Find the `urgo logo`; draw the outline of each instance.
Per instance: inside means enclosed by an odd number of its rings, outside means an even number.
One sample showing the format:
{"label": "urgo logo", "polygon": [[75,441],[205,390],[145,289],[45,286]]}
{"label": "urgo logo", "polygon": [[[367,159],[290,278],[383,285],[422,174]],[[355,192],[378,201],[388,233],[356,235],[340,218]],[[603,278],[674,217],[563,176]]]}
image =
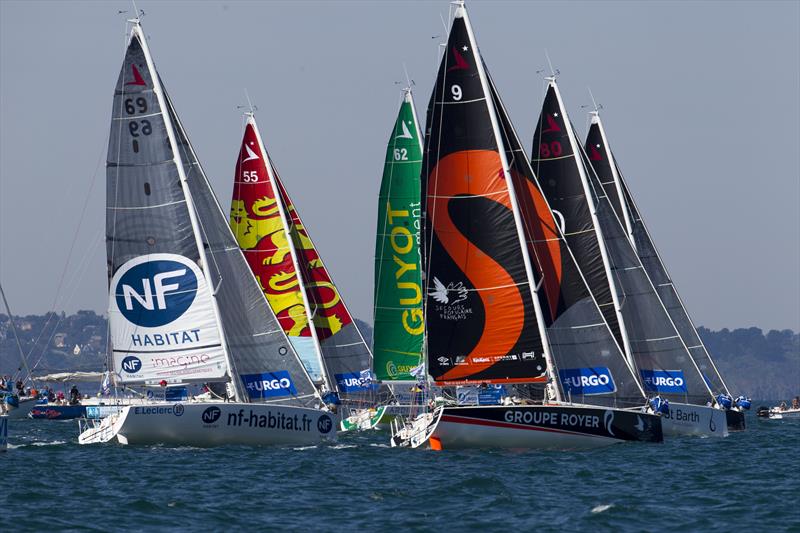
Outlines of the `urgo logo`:
{"label": "urgo logo", "polygon": [[326,414],[322,414],[319,418],[317,422],[317,427],[319,432],[325,434],[329,433],[333,427],[333,423],[331,417]]}
{"label": "urgo logo", "polygon": [[202,276],[196,264],[185,257],[173,254],[153,254],[132,259],[122,266],[114,276],[112,284],[117,307],[126,319],[138,326],[147,327],[158,327],[173,322],[185,313],[191,306],[196,296],[198,288],[198,277]]}
{"label": "urgo logo", "polygon": [[616,388],[610,370],[605,367],[559,369],[559,375],[564,391],[577,395],[606,394],[615,392]]}
{"label": "urgo logo", "polygon": [[286,371],[277,371],[269,373],[241,375],[243,381],[247,390],[249,398],[253,399],[283,396],[296,395],[297,391],[289,373]]}
{"label": "urgo logo", "polygon": [[641,369],[641,373],[645,390],[650,391],[666,393],[684,393],[688,391],[682,370],[649,370]]}
{"label": "urgo logo", "polygon": [[212,424],[216,422],[220,418],[221,414],[221,409],[215,406],[211,406],[204,410],[201,416],[204,424]]}
{"label": "urgo logo", "polygon": [[128,356],[123,359],[121,365],[122,370],[126,372],[131,374],[136,373],[140,370],[142,366],[142,362],[138,357],[132,356]]}

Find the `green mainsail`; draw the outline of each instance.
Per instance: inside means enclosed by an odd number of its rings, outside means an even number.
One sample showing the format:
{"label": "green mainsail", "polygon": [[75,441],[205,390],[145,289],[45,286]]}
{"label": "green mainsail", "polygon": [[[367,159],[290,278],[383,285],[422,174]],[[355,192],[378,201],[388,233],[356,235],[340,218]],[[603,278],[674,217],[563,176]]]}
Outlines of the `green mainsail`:
{"label": "green mainsail", "polygon": [[374,317],[374,339],[373,343],[374,371],[380,381],[406,381],[415,379],[409,372],[420,365],[424,333],[424,327],[420,257],[420,176],[422,160],[422,141],[410,89],[405,89],[402,103],[388,144],[379,198],[375,266]]}

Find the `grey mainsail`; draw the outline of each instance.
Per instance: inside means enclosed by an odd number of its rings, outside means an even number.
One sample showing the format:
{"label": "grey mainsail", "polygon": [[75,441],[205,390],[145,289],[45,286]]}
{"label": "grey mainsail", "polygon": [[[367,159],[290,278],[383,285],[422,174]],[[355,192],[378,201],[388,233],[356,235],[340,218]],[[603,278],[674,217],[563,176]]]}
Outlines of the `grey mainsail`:
{"label": "grey mainsail", "polygon": [[718,371],[706,347],[700,337],[655,246],[608,143],[602,123],[598,113],[592,112],[592,121],[586,142],[586,149],[589,159],[604,187],[619,220],[624,223],[637,254],[653,284],[666,310],[712,391],[715,395],[730,392]]}
{"label": "grey mainsail", "polygon": [[107,172],[108,190],[108,257],[111,282],[110,315],[115,370],[123,381],[149,381],[167,377],[174,381],[223,381],[231,378],[238,400],[312,406],[318,403],[317,393],[276,321],[245,262],[152,63],[140,26],[135,24],[115,93]]}

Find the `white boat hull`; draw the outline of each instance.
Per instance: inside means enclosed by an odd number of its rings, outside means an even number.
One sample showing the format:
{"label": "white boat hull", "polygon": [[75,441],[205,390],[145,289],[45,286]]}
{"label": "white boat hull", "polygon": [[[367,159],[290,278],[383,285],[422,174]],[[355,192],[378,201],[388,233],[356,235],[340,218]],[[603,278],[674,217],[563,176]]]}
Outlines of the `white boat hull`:
{"label": "white boat hull", "polygon": [[680,436],[725,437],[729,435],[726,412],[712,407],[670,402],[670,413],[661,415],[664,438]]}
{"label": "white boat hull", "polygon": [[115,439],[121,444],[142,445],[159,444],[204,447],[226,445],[308,445],[335,439],[337,422],[332,414],[316,409],[287,406],[218,402],[199,402],[195,403],[155,403],[147,405],[127,406],[118,414],[112,415],[82,432],[78,439],[81,444],[105,442]]}
{"label": "white boat hull", "polygon": [[767,417],[759,413],[759,416],[773,420],[800,420],[800,409],[781,409],[780,407],[776,407],[771,409],[767,412]]}
{"label": "white boat hull", "polygon": [[444,407],[437,425],[427,440],[431,449],[487,448],[520,448],[564,450],[581,450],[598,448],[627,441],[662,442],[661,420],[653,415],[642,412],[582,405],[521,405],[511,406]]}
{"label": "white boat hull", "polygon": [[37,398],[32,397],[28,398],[24,398],[20,399],[18,407],[11,408],[6,404],[7,413],[6,413],[9,419],[23,419],[28,417],[28,415],[36,405]]}

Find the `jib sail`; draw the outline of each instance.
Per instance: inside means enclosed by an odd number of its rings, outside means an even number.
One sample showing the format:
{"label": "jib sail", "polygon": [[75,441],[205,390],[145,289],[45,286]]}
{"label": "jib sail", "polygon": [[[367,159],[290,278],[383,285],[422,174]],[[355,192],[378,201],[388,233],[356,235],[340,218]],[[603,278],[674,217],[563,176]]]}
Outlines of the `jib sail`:
{"label": "jib sail", "polygon": [[375,260],[373,357],[375,374],[380,381],[415,380],[410,371],[420,365],[424,334],[424,326],[420,248],[420,176],[422,160],[422,140],[410,88],[406,90],[388,143],[379,197]]}
{"label": "jib sail", "polygon": [[287,218],[290,224],[290,232],[297,254],[298,265],[309,302],[312,320],[319,342],[325,367],[331,377],[332,385],[343,397],[374,404],[371,400],[377,387],[372,378],[372,356],[356,324],[322,260],[280,178],[276,171],[274,176]]}

